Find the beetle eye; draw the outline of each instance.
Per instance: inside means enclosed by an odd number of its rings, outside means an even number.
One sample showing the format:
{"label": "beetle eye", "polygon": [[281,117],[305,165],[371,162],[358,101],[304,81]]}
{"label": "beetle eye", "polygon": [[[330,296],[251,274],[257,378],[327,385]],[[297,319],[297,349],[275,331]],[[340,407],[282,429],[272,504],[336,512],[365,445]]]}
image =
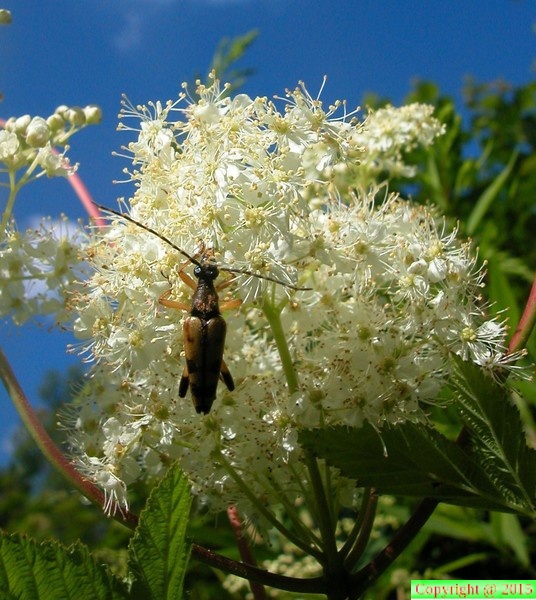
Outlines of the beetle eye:
{"label": "beetle eye", "polygon": [[203,271],[202,267],[198,265],[196,265],[194,269],[194,275],[198,278],[199,278]]}

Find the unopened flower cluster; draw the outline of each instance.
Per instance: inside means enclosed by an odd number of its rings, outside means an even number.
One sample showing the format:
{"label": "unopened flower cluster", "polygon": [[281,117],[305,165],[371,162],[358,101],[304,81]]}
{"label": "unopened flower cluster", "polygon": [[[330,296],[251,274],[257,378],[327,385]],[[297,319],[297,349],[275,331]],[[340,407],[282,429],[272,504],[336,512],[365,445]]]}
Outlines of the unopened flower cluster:
{"label": "unopened flower cluster", "polygon": [[[104,488],[112,508],[115,499],[126,505],[128,484],[140,477],[158,476],[172,460],[179,460],[198,494],[218,510],[233,502],[245,515],[253,513],[252,503],[292,502],[302,493],[308,477],[298,439],[300,429],[342,424],[358,428],[365,420],[380,428],[385,423],[421,418],[422,403],[433,402],[448,376],[448,356],[451,351],[490,370],[505,362],[502,348],[505,332],[502,324],[485,318],[477,303],[483,278],[467,245],[456,241],[456,232],[446,231],[428,210],[389,194],[377,176],[402,173],[404,151],[431,143],[443,131],[428,107],[416,104],[399,109],[389,107],[360,120],[339,101],[326,108],[301,86],[282,99],[227,97],[217,85],[197,87],[195,100],[185,92],[177,102],[136,107],[125,104],[123,127],[137,136],[129,146],[137,192],[124,208],[132,218],[160,233],[191,256],[209,249],[221,267],[221,305],[227,297],[242,299],[241,308],[229,311],[225,358],[237,386],[232,393],[221,383],[210,415],[198,416],[189,398],[178,398],[178,385],[184,368],[182,323],[186,312],[162,307],[157,300],[171,286],[171,297],[188,305],[193,291],[178,277],[180,267],[193,276],[183,256],[156,235],[114,216],[105,231],[96,230],[87,255],[95,271],[82,293],[73,298],[74,328],[86,357],[93,362],[92,378],[66,420],[80,468]],[[342,504],[351,504],[354,485],[333,473],[331,482]],[[226,274],[225,267],[247,271],[244,275]]]}
{"label": "unopened flower cluster", "polygon": [[0,130],[0,161],[4,166],[5,171],[14,173],[23,168],[27,169],[26,173],[35,177],[45,174],[50,177],[55,176],[68,175],[76,168],[69,164],[65,157],[65,152],[60,153],[55,150],[56,147],[65,147],[70,137],[86,125],[95,124],[101,121],[101,110],[92,104],[83,108],[77,107],[59,106],[53,114],[47,117],[25,115],[9,118],[4,124],[4,128]]}

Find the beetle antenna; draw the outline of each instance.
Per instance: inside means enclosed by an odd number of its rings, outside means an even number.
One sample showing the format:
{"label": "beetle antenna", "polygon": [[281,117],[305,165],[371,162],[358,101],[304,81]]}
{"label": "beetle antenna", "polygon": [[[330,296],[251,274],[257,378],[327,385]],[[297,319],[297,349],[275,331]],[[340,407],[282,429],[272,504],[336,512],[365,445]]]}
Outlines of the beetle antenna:
{"label": "beetle antenna", "polygon": [[220,270],[237,274],[246,275],[262,279],[273,282],[297,291],[306,291],[311,290],[314,288],[306,287],[299,287],[284,281],[271,276],[263,275],[251,272],[251,271],[235,269],[231,268],[224,267],[220,267]]}
{"label": "beetle antenna", "polygon": [[93,202],[101,211],[115,215],[130,222],[139,227],[149,232],[159,238],[170,246],[188,259],[197,266],[202,266],[198,260],[191,256],[170,240],[167,237],[148,226],[134,219],[127,214],[120,212],[97,203]]}
{"label": "beetle antenna", "polygon": [[[154,235],[166,243],[171,247],[184,256],[195,265],[200,267],[204,266],[199,261],[190,255],[162,234],[154,229],[134,219],[127,214],[115,210],[94,202],[92,203],[103,212],[113,214],[120,218],[128,221]],[[270,276],[257,274],[250,271],[236,269],[225,267],[219,267],[221,270],[235,274],[244,275],[255,277],[276,283],[297,291],[305,291],[313,289],[308,287],[300,287]]]}

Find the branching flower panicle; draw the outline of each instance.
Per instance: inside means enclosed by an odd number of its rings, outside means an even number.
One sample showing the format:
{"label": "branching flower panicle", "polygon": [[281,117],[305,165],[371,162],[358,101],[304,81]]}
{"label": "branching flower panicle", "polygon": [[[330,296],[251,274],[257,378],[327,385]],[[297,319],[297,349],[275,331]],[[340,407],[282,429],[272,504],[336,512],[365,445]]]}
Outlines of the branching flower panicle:
{"label": "branching flower panicle", "polygon": [[36,315],[53,315],[58,322],[67,321],[70,317],[70,312],[66,312],[65,305],[66,300],[76,287],[81,274],[79,267],[79,247],[86,239],[81,229],[69,225],[63,216],[59,222],[44,218],[38,227],[21,232],[16,229],[12,223],[8,224],[0,244],[0,315],[10,317],[17,325]]}
{"label": "branching flower panicle", "polygon": [[65,305],[67,296],[76,286],[76,280],[80,278],[78,248],[85,236],[77,226],[69,225],[63,216],[56,222],[44,218],[37,227],[22,232],[15,226],[14,215],[15,202],[22,187],[41,176],[54,177],[71,175],[77,168],[69,162],[66,153],[68,149],[67,143],[72,136],[86,126],[100,122],[101,114],[99,107],[91,105],[84,108],[61,106],[49,117],[24,115],[7,119],[0,130],[0,187],[7,189],[8,193],[1,208],[0,235],[0,316],[10,316],[17,325],[36,315],[54,315],[59,322],[66,318]]}
{"label": "branching flower panicle", "polygon": [[[226,281],[225,267],[250,272],[236,275],[221,294],[243,299],[240,309],[229,314],[225,358],[235,378],[236,389],[231,393],[221,384],[211,414],[200,418],[189,401],[178,398],[178,385],[184,365],[181,322],[185,314],[160,307],[157,299],[172,284],[172,298],[188,304],[192,293],[177,276],[185,258],[154,234],[114,215],[103,233],[96,231],[86,253],[95,273],[73,300],[74,330],[88,359],[94,361],[93,376],[70,423],[72,447],[87,468],[117,498],[127,502],[120,483],[159,475],[172,460],[179,460],[196,493],[218,511],[233,502],[244,515],[258,515],[273,525],[267,507],[281,502],[288,508],[302,495],[312,473],[297,439],[300,429],[340,424],[357,427],[367,420],[375,426],[423,418],[422,403],[433,403],[449,376],[448,355],[454,353],[479,364],[504,354],[504,324],[487,320],[478,302],[482,278],[468,245],[461,243],[427,210],[386,192],[384,176],[413,174],[412,167],[403,163],[406,150],[431,143],[443,130],[427,106],[415,104],[399,109],[390,107],[369,115],[363,122],[338,102],[327,109],[302,86],[288,93],[282,107],[266,98],[228,97],[217,83],[197,87],[195,100],[185,90],[177,102],[136,108],[125,102],[122,128],[137,134],[128,148],[134,168],[130,174],[138,189],[126,208],[131,218],[160,233],[190,255],[209,248],[221,268],[221,281]],[[356,484],[330,472],[331,496],[342,505],[352,501]],[[298,291],[253,275],[257,274],[310,289]]]}

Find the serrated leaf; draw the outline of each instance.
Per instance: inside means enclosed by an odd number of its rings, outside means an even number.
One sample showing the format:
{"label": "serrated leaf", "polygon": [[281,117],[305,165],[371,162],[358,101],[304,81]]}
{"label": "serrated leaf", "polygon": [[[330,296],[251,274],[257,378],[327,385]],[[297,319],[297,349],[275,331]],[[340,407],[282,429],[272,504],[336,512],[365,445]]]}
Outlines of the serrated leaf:
{"label": "serrated leaf", "polygon": [[340,427],[319,430],[305,431],[300,434],[300,440],[304,447],[341,470],[342,474],[357,481],[358,485],[365,487],[375,487],[380,493],[423,498],[427,497],[451,504],[502,511],[527,512],[510,495],[504,496],[479,459],[469,454],[437,431],[421,424],[406,423],[382,428],[380,434],[368,424],[359,429]]}
{"label": "serrated leaf", "polygon": [[508,397],[506,390],[498,385],[477,367],[454,356],[454,366],[453,381],[460,414],[467,428],[470,432],[469,442],[464,451],[474,460],[478,461],[483,465],[497,489],[510,504],[516,505],[519,512],[533,515],[536,511],[536,451],[528,447],[519,413]]}
{"label": "serrated leaf", "polygon": [[463,452],[452,442],[433,429],[410,423],[386,427],[379,434],[369,423],[357,430],[340,427],[327,430],[304,431],[300,438],[305,446],[337,468],[346,476],[357,480],[359,486],[374,487],[381,493],[422,498],[427,497],[465,506],[480,506],[479,493],[486,493],[487,501],[492,503],[493,486],[479,466],[467,460]]}
{"label": "serrated leaf", "polygon": [[134,578],[131,597],[147,600],[181,599],[184,576],[190,553],[190,546],[185,539],[191,504],[190,489],[187,481],[182,475],[176,464],[169,471],[161,482],[152,492],[145,507],[140,516],[139,524],[129,546],[129,565]]}
{"label": "serrated leaf", "polygon": [[55,542],[36,543],[17,534],[11,535],[1,534],[0,539],[0,592],[3,598],[15,598],[19,600],[90,600],[118,600],[127,598],[128,594],[121,582],[107,571],[105,567],[96,563],[85,546],[77,544],[67,548]]}

